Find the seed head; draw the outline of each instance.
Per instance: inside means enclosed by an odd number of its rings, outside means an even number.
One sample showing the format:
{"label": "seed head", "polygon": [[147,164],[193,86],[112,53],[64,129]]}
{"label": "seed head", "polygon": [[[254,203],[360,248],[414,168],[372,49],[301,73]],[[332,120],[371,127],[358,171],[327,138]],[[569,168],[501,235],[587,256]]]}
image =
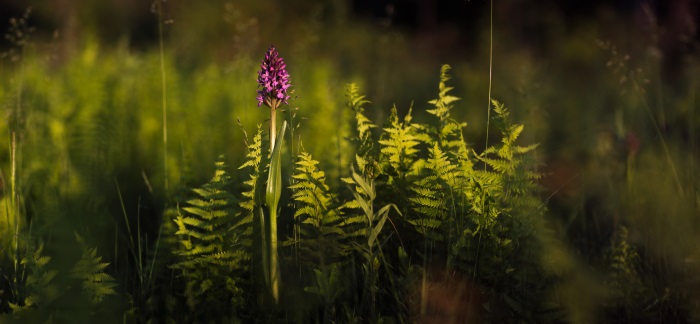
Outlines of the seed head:
{"label": "seed head", "polygon": [[290,97],[287,93],[288,88],[291,86],[290,77],[286,70],[286,65],[274,46],[270,47],[261,63],[261,68],[258,74],[258,81],[260,90],[257,91],[258,108],[262,104],[264,104],[272,109],[276,109],[283,101],[287,105]]}

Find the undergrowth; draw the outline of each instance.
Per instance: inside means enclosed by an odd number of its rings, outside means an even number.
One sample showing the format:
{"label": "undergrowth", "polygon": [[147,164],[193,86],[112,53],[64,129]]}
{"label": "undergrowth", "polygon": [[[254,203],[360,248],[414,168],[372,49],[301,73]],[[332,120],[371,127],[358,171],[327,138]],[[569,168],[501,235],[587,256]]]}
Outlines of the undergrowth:
{"label": "undergrowth", "polygon": [[[125,42],[106,48],[87,33],[85,39],[53,38],[56,47],[47,55],[33,38],[29,12],[10,23],[8,52],[0,53],[0,106],[8,122],[0,124],[3,141],[0,159],[0,321],[71,322],[82,319],[111,319],[124,322],[625,322],[698,321],[698,233],[697,152],[697,59],[684,55],[685,81],[678,93],[664,93],[663,54],[659,38],[630,53],[608,41],[598,42],[606,57],[578,30],[544,52],[557,60],[539,63],[527,49],[497,54],[498,66],[493,66],[493,45],[507,41],[502,31],[489,29],[490,49],[466,65],[455,65],[458,87],[464,93],[487,93],[480,67],[486,64],[502,79],[493,91],[518,109],[511,111],[492,97],[488,80],[489,110],[482,120],[473,95],[456,96],[447,64],[439,72],[437,95],[431,101],[420,84],[407,77],[425,70],[402,36],[335,20],[323,34],[320,20],[291,32],[282,45],[298,55],[288,62],[296,83],[283,102],[274,102],[268,125],[267,111],[253,107],[255,58],[260,35],[254,10],[281,22],[288,11],[225,4],[227,20],[235,30],[234,49],[206,66],[194,65],[193,57],[206,57],[198,25],[173,23],[162,1],[152,3],[158,18],[159,51],[138,53]],[[291,126],[274,149],[275,117]],[[184,40],[171,49],[163,47],[172,27]],[[342,95],[343,73],[363,77]],[[325,47],[338,49],[333,59],[318,59]],[[386,100],[406,101],[406,93],[419,102],[386,106]],[[321,20],[325,7],[320,4],[308,14]],[[361,91],[367,91],[379,105],[373,105]],[[203,11],[197,19],[212,20]]]}
{"label": "undergrowth", "polygon": [[[140,320],[167,318],[178,321],[251,320],[351,321],[356,320],[375,322],[391,318],[402,321],[420,321],[438,318],[496,321],[510,317],[533,321],[559,318],[560,306],[548,299],[551,276],[534,262],[541,249],[534,235],[544,213],[538,197],[532,152],[536,147],[516,144],[524,126],[512,122],[505,106],[494,100],[495,120],[502,132],[502,142],[478,153],[466,143],[462,130],[467,124],[456,121],[450,114],[458,98],[450,94],[448,65],[441,69],[438,96],[425,111],[428,123],[414,122],[412,106],[403,117],[395,106],[381,127],[364,115],[369,103],[355,84],[347,87],[348,109],[353,117],[350,136],[345,139],[354,153],[353,163],[338,173],[350,176],[328,181],[323,164],[301,145],[291,158],[293,170],[285,170],[278,218],[280,289],[279,298],[261,287],[267,280],[266,228],[265,189],[271,161],[261,125],[249,140],[244,161],[233,176],[222,155],[214,165],[214,176],[204,185],[175,190],[176,201],[163,212],[156,239],[142,236],[140,211],[136,214],[137,229],[129,225],[132,219],[116,182],[126,230],[115,238],[130,241],[131,251],[118,269],[132,268],[139,276],[130,279],[110,273],[109,263],[102,262],[99,252],[76,233],[83,252],[72,267],[52,266],[54,259],[43,247],[52,237],[31,232],[25,225],[18,253],[3,250],[3,265],[12,260],[21,260],[15,271],[3,271],[3,310],[14,319],[37,312],[50,318],[66,311],[58,300],[61,289],[79,289],[92,309],[103,309],[110,299],[123,306],[123,319]],[[127,299],[114,297],[117,291],[124,295]],[[239,185],[232,179],[244,179]]]}

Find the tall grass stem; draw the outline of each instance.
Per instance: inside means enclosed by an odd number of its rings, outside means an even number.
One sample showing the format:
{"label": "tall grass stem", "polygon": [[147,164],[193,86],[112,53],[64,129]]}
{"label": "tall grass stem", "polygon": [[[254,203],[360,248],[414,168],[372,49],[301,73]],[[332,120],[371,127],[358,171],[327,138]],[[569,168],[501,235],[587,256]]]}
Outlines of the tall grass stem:
{"label": "tall grass stem", "polygon": [[167,142],[168,138],[167,129],[167,92],[166,79],[165,62],[164,49],[163,34],[162,3],[157,1],[158,28],[159,36],[159,43],[160,65],[162,89],[162,112],[163,134],[163,155],[164,177],[164,186],[166,194],[168,193],[169,189],[168,168],[167,149]]}
{"label": "tall grass stem", "polygon": [[[655,132],[659,138],[667,160],[670,166],[677,186],[680,194],[683,196],[684,192],[675,164],[671,156],[663,133],[656,118],[655,117],[647,100],[642,96],[642,100],[643,104],[654,127]],[[641,89],[641,88],[635,77],[632,77],[636,89]]]}
{"label": "tall grass stem", "polygon": [[485,147],[485,151],[488,147],[489,138],[490,118],[490,113],[492,85],[493,51],[493,0],[490,0],[490,22],[489,61],[489,78],[488,89],[487,112],[487,117]]}

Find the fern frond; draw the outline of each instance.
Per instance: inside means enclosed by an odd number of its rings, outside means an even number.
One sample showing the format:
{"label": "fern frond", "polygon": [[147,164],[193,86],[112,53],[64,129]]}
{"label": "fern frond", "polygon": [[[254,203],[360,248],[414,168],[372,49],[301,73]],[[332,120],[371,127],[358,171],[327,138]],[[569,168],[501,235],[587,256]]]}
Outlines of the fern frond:
{"label": "fern frond", "polygon": [[[325,173],[317,168],[318,163],[308,152],[301,152],[298,159],[293,177],[296,181],[290,188],[293,192],[292,196],[296,203],[297,209],[294,216],[300,225],[300,236],[297,242],[303,254],[317,264],[323,259],[332,259],[346,254],[349,250],[348,234],[352,231],[353,220],[348,221],[343,211],[347,206],[339,204],[330,191],[325,181]],[[319,248],[319,242],[323,242],[323,246]]]}
{"label": "fern frond", "polygon": [[440,148],[436,142],[429,151],[429,156],[422,170],[422,178],[409,185],[413,196],[409,198],[412,210],[416,213],[416,217],[408,220],[413,225],[418,232],[432,239],[443,240],[445,228],[441,228],[453,221],[450,216],[455,213],[451,211],[455,197],[448,193],[455,191],[453,188],[462,187],[465,180],[458,170],[457,166],[451,163],[446,154]]}
{"label": "fern frond", "polygon": [[451,117],[449,111],[454,107],[450,104],[460,99],[459,98],[449,95],[449,91],[453,90],[453,87],[448,87],[446,82],[450,80],[449,72],[451,68],[449,65],[446,64],[441,67],[441,71],[439,87],[439,98],[429,101],[429,103],[435,106],[435,109],[427,110],[427,112],[432,114],[438,117],[442,121]]}
{"label": "fern frond", "polygon": [[391,114],[388,121],[388,126],[383,129],[384,131],[381,138],[378,142],[381,146],[380,152],[381,156],[381,163],[389,169],[390,174],[394,174],[400,178],[405,178],[406,175],[415,174],[416,170],[414,163],[416,156],[419,151],[418,145],[421,143],[419,134],[412,121],[412,106],[409,110],[402,123],[399,118],[395,105],[391,110]]}
{"label": "fern frond", "polygon": [[436,108],[425,110],[429,113],[436,116],[439,122],[439,126],[436,132],[438,142],[442,151],[450,153],[450,158],[454,163],[459,162],[463,172],[470,172],[473,165],[469,157],[470,152],[467,147],[462,130],[468,124],[458,122],[451,116],[450,111],[453,107],[452,103],[460,99],[448,94],[454,88],[446,86],[450,78],[449,74],[450,65],[442,65],[439,87],[439,97],[428,102]]}
{"label": "fern frond", "polygon": [[20,290],[24,293],[16,297],[16,303],[8,303],[15,314],[19,312],[46,305],[57,299],[60,295],[60,288],[53,282],[59,272],[46,266],[51,262],[52,258],[43,254],[44,247],[44,243],[38,243],[38,247],[32,240],[29,240],[26,253],[21,259],[20,262],[25,270],[26,281],[24,283],[24,289]]}
{"label": "fern frond", "polygon": [[[364,95],[360,95],[358,86],[355,83],[347,85],[348,106],[354,111],[356,125],[353,127],[358,133],[354,136],[348,138],[349,142],[357,144],[356,155],[361,157],[369,161],[367,165],[369,167],[374,167],[374,158],[372,157],[374,148],[374,142],[372,138],[372,129],[377,127],[364,113],[364,106],[370,103],[370,101],[366,100]],[[364,165],[362,171],[373,173],[378,171],[370,169],[365,170]]]}
{"label": "fern frond", "polygon": [[104,272],[109,263],[102,262],[102,257],[97,255],[97,248],[93,248],[87,247],[83,238],[75,233],[76,238],[83,248],[83,252],[81,257],[71,270],[72,277],[81,281],[82,288],[92,303],[97,304],[101,303],[107,296],[116,294],[114,289],[117,285],[114,278]]}
{"label": "fern frond", "polygon": [[259,124],[257,133],[248,147],[248,158],[241,168],[252,167],[250,179],[243,184],[253,189],[243,193],[243,198],[240,202],[226,190],[232,181],[228,173],[222,156],[216,161],[214,177],[199,188],[192,189],[194,197],[186,201],[185,206],[178,209],[179,215],[174,219],[177,229],[179,248],[174,253],[177,260],[169,267],[180,271],[185,283],[188,304],[192,310],[206,313],[216,305],[210,304],[210,299],[222,297],[233,300],[240,300],[242,291],[237,285],[243,272],[249,268],[252,253],[253,211],[256,206],[256,192],[261,156],[261,128]]}
{"label": "fern frond", "polygon": [[[234,267],[230,269],[246,269],[246,262],[250,257],[250,248],[249,244],[252,233],[252,217],[236,212],[234,207],[238,205],[245,208],[246,204],[237,204],[235,197],[226,191],[225,187],[231,183],[231,179],[226,170],[222,155],[216,163],[215,173],[212,179],[201,187],[191,190],[198,196],[185,202],[189,205],[180,209],[183,213],[174,220],[178,227],[176,234],[180,236],[181,249],[176,253],[181,259],[171,267],[176,269],[187,270],[192,273],[203,270],[189,268],[194,264],[222,264],[217,261],[217,256],[226,255],[232,250],[239,249],[244,252],[237,262],[226,262]],[[255,155],[255,148],[248,154]],[[249,163],[254,166],[254,161]]]}

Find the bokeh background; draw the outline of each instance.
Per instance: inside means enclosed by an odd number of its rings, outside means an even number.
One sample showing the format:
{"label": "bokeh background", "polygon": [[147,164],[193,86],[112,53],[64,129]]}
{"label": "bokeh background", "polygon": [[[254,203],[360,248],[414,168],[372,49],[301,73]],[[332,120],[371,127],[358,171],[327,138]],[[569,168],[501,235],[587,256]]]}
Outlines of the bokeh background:
{"label": "bokeh background", "polygon": [[[3,185],[10,176],[10,131],[21,129],[21,161],[18,173],[26,207],[27,222],[42,217],[42,227],[62,226],[55,220],[71,219],[70,225],[91,234],[110,262],[118,264],[119,251],[112,251],[124,208],[129,216],[140,215],[145,233],[156,234],[164,207],[187,185],[201,184],[210,177],[216,156],[224,152],[233,166],[242,164],[246,138],[267,118],[265,109],[255,107],[256,73],[265,50],[273,43],[285,59],[292,78],[298,122],[298,140],[320,161],[332,180],[345,175],[352,157],[345,151],[351,116],[344,96],[346,83],[356,82],[371,101],[367,114],[380,125],[394,104],[404,114],[412,104],[420,121],[428,101],[436,97],[440,65],[451,64],[455,94],[461,98],[452,115],[468,123],[464,135],[478,153],[485,147],[488,94],[509,106],[515,121],[525,124],[522,143],[541,143],[536,151],[548,223],[560,242],[545,259],[562,275],[561,294],[572,306],[572,319],[589,320],[602,316],[661,320],[674,318],[681,322],[700,320],[700,233],[699,152],[700,34],[700,2],[695,0],[539,1],[430,0],[356,1],[222,1],[58,0],[54,1],[4,0],[0,4],[0,32],[7,35],[0,43],[0,103],[5,121],[0,127],[0,163]],[[166,75],[169,145],[162,153],[162,71]],[[612,300],[606,288],[618,273],[625,273],[620,297]],[[614,261],[622,242],[629,245],[622,270]],[[8,221],[0,228],[6,236],[11,225]],[[163,45],[164,71],[161,67],[160,41]],[[609,308],[608,300],[625,305]]]}

